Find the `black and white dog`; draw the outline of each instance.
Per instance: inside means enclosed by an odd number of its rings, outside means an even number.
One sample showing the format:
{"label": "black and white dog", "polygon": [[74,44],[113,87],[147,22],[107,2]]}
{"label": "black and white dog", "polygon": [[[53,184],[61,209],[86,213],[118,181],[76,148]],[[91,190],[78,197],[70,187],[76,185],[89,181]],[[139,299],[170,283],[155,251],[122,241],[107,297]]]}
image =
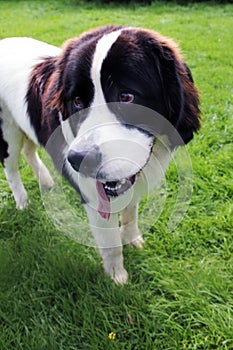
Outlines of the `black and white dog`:
{"label": "black and white dog", "polygon": [[[123,265],[122,242],[141,248],[144,243],[137,224],[137,211],[139,199],[161,181],[171,159],[171,155],[177,146],[188,143],[199,128],[199,98],[189,69],[184,62],[177,46],[172,40],[149,30],[116,26],[106,26],[85,33],[79,37],[67,41],[61,49],[30,38],[8,38],[0,41],[0,158],[16,202],[17,209],[24,209],[27,203],[27,194],[21,181],[18,169],[18,161],[21,150],[43,186],[50,189],[53,185],[53,181],[47,169],[36,153],[37,145],[47,149],[57,167],[62,167],[62,172],[82,197],[95,239],[103,259],[105,271],[119,284],[127,283],[128,274]],[[59,127],[61,131],[58,142],[47,148],[52,135]],[[121,216],[121,224],[119,224],[119,212]]]}

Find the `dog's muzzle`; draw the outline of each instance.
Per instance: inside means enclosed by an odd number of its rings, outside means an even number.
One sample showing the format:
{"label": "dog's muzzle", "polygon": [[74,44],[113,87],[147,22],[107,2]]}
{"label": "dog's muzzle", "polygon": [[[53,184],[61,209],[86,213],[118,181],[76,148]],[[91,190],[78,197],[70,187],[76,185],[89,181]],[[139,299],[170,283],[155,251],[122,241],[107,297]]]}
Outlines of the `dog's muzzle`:
{"label": "dog's muzzle", "polygon": [[82,175],[95,178],[96,182],[96,187],[98,198],[98,212],[104,219],[109,220],[110,214],[110,197],[117,197],[123,194],[129,190],[137,180],[137,174],[132,175],[126,178],[116,180],[106,181],[108,180],[101,175],[99,179],[98,173],[99,175],[98,169],[101,169],[102,156],[99,150],[98,146],[94,146],[91,151],[82,151],[70,150],[67,157],[68,161],[74,170]]}
{"label": "dog's muzzle", "polygon": [[82,151],[70,150],[68,154],[68,161],[74,170],[87,177],[93,177],[102,184],[104,192],[106,193],[106,196],[115,197],[119,196],[124,193],[135,183],[136,179],[136,174],[131,175],[125,178],[112,180],[114,179],[108,180],[101,172],[102,156],[97,145],[89,151]]}

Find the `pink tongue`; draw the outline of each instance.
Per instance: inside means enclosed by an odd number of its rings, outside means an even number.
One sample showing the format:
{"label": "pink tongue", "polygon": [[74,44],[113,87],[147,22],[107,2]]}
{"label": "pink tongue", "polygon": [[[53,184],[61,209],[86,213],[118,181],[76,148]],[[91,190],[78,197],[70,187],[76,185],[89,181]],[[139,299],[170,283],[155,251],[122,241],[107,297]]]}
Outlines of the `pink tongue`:
{"label": "pink tongue", "polygon": [[110,201],[106,194],[102,183],[98,181],[96,181],[96,186],[98,194],[98,211],[99,213],[104,219],[109,220],[110,216]]}

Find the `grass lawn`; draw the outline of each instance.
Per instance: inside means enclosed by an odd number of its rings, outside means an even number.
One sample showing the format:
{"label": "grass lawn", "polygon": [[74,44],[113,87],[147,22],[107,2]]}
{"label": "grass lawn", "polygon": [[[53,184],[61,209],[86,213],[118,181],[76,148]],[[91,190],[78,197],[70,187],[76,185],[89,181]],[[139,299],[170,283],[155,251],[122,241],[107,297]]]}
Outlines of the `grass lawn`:
{"label": "grass lawn", "polygon": [[[166,229],[169,216],[173,208],[178,186],[175,164],[171,165],[166,178],[166,198],[164,207],[158,220],[154,220],[153,212],[142,218],[140,224],[146,243],[143,252],[124,247],[125,265],[131,276],[128,286],[117,287],[103,273],[99,255],[94,248],[84,246],[65,236],[55,227],[45,211],[37,182],[23,159],[20,164],[23,180],[31,200],[29,207],[23,212],[16,211],[13,199],[1,167],[0,172],[0,350],[102,350],[109,349],[130,350],[233,349],[233,169],[233,52],[232,47],[233,5],[197,4],[185,6],[155,2],[149,7],[136,5],[102,5],[74,0],[1,1],[0,3],[0,37],[15,36],[28,36],[59,45],[65,40],[93,27],[111,23],[152,28],[178,41],[189,65],[201,94],[202,106],[202,129],[187,148],[192,161],[194,185],[191,201],[185,216],[177,228],[171,232]],[[116,339],[109,339],[109,332],[116,333]]]}

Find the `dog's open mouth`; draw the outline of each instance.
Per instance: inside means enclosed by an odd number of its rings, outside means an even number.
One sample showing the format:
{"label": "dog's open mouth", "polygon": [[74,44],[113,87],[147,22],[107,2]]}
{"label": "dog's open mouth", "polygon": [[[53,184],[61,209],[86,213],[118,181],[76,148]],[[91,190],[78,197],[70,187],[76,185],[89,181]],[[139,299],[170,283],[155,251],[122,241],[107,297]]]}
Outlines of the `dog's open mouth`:
{"label": "dog's open mouth", "polygon": [[98,194],[98,211],[99,213],[104,219],[109,220],[110,214],[110,197],[117,197],[123,194],[127,191],[132,187],[136,180],[136,175],[133,175],[133,176],[117,181],[106,182],[104,183],[97,180],[96,185],[97,190]]}
{"label": "dog's open mouth", "polygon": [[116,197],[122,194],[131,188],[134,183],[135,183],[136,175],[134,175],[132,176],[119,181],[113,181],[104,183],[103,185],[106,195],[112,197]]}

